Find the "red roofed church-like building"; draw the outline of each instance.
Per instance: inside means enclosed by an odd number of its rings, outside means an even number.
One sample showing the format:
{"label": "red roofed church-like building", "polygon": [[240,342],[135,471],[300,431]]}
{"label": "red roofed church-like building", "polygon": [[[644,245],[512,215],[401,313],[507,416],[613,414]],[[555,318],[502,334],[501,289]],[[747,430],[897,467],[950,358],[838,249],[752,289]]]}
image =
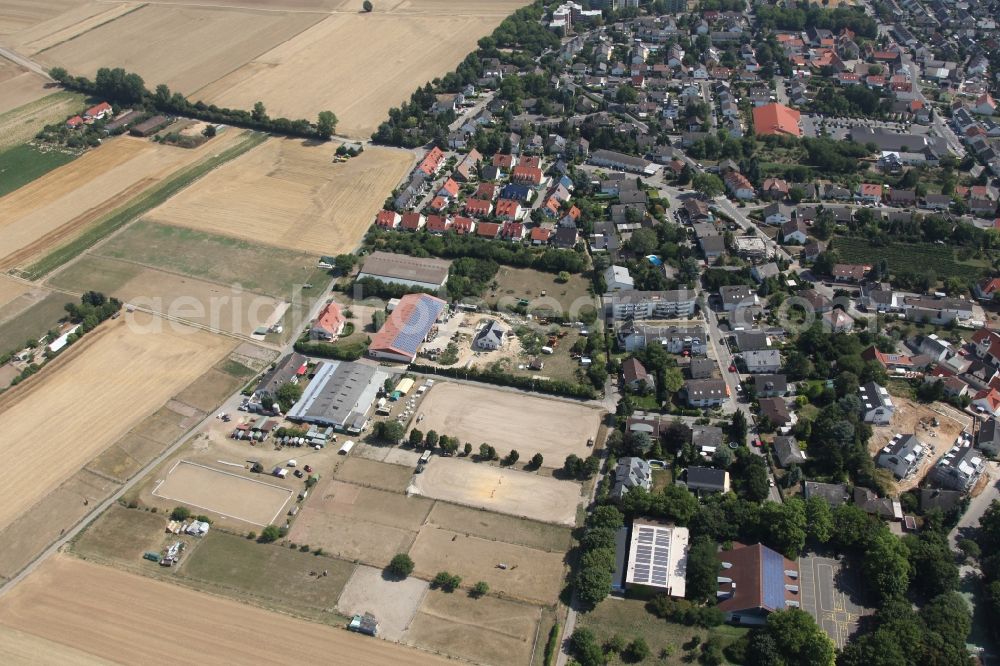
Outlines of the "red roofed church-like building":
{"label": "red roofed church-like building", "polygon": [[800,117],[799,111],[777,103],[771,103],[753,109],[753,115],[754,131],[757,136],[782,135],[800,137],[802,133],[799,125]]}

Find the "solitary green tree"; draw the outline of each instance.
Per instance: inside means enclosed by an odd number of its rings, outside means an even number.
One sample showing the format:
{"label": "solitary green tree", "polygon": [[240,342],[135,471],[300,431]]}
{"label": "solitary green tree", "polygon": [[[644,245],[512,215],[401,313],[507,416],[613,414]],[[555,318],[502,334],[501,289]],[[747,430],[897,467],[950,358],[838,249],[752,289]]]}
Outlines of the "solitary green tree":
{"label": "solitary green tree", "polygon": [[407,553],[399,553],[393,557],[386,569],[387,573],[396,578],[401,579],[405,578],[411,574],[414,568],[414,562]]}
{"label": "solitary green tree", "polygon": [[489,585],[484,581],[477,581],[470,590],[470,596],[477,598],[481,597],[485,595],[489,592]]}
{"label": "solitary green tree", "polygon": [[363,4],[363,8],[364,12],[369,13],[373,11],[373,5],[371,1],[369,0],[364,0]]}
{"label": "solitary green tree", "polygon": [[335,130],[338,120],[335,114],[331,111],[322,111],[318,114],[317,133],[320,138],[327,139],[331,137]]}

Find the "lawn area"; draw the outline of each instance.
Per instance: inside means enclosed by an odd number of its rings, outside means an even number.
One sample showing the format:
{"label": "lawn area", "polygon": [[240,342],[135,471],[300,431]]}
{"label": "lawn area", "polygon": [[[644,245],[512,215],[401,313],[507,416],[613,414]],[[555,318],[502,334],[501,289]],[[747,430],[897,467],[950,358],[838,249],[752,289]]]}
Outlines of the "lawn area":
{"label": "lawn area", "polygon": [[[652,651],[648,663],[673,664],[693,663],[698,660],[687,658],[688,653],[682,646],[689,643],[695,635],[703,641],[711,637],[719,637],[723,648],[742,636],[748,630],[726,625],[708,629],[668,623],[645,610],[645,601],[636,599],[619,599],[609,597],[592,611],[578,615],[577,625],[592,630],[602,644],[617,633],[629,641],[638,636],[643,637]],[[659,658],[664,649],[671,650],[671,655],[664,659]],[[610,664],[625,663],[618,659],[611,659]],[[700,652],[700,648],[695,648],[695,658]]]}
{"label": "lawn area", "polygon": [[65,304],[71,302],[78,302],[77,298],[61,293],[51,293],[42,300],[8,321],[0,325],[0,353],[23,348],[25,342],[30,338],[36,340],[44,335],[57,324],[60,319],[66,316]]}
{"label": "lawn area", "polygon": [[72,551],[86,559],[95,559],[115,562],[119,561],[132,565],[139,563],[143,553],[147,551],[158,551],[163,540],[167,517],[162,515],[116,505],[112,505],[73,542]]}
{"label": "lawn area", "polygon": [[652,469],[652,485],[651,492],[655,493],[664,489],[672,483],[672,472],[668,469]]}
{"label": "lawn area", "polygon": [[73,160],[77,156],[53,150],[43,152],[29,145],[25,144],[0,152],[0,197],[9,193],[53,170]]}
{"label": "lawn area", "polygon": [[339,617],[326,611],[333,606],[354,570],[354,564],[329,557],[273,544],[261,544],[249,539],[215,530],[209,533],[194,549],[182,566],[181,574],[193,582],[206,583],[229,596],[326,622],[336,622]]}
{"label": "lawn area", "polygon": [[282,298],[289,298],[295,285],[327,283],[326,271],[316,267],[316,258],[300,252],[256,244],[237,238],[213,234],[188,228],[176,227],[141,219],[113,238],[96,252],[103,256],[135,262],[153,267],[225,284],[239,283],[246,290]]}
{"label": "lawn area", "polygon": [[920,272],[933,270],[939,280],[954,276],[971,281],[979,278],[985,271],[985,265],[979,261],[958,261],[954,247],[929,243],[894,243],[888,246],[874,246],[867,239],[855,237],[837,236],[833,242],[833,246],[844,263],[861,263],[875,265],[882,257],[887,260],[890,273],[894,274],[901,269]]}
{"label": "lawn area", "polygon": [[518,299],[525,299],[529,301],[529,312],[537,311],[556,310],[556,303],[565,317],[572,315],[578,319],[580,309],[585,303],[592,307],[596,299],[589,293],[590,283],[583,275],[571,275],[569,281],[563,284],[556,281],[557,275],[534,270],[501,266],[495,278],[498,288],[488,290],[483,298],[491,308],[496,308],[499,302],[508,307],[515,305]]}

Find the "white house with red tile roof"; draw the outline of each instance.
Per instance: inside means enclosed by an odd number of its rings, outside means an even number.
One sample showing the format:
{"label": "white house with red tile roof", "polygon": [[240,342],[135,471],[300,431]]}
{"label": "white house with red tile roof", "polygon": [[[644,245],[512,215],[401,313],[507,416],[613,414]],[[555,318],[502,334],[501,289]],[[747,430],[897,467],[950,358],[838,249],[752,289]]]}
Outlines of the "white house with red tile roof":
{"label": "white house with red tile roof", "polygon": [[452,229],[456,234],[463,235],[471,234],[475,229],[476,224],[474,220],[468,217],[460,216],[455,216],[452,220]]}
{"label": "white house with red tile roof", "polygon": [[453,198],[457,197],[460,190],[460,185],[452,178],[448,178],[443,184],[437,195],[446,198]]}
{"label": "white house with red tile roof", "polygon": [[440,170],[445,158],[445,153],[435,146],[427,154],[418,167],[418,169],[428,175],[434,175]]}
{"label": "white house with red tile roof", "polygon": [[855,197],[858,201],[874,203],[882,201],[883,192],[883,188],[881,184],[875,183],[861,183],[858,187]]}
{"label": "white house with red tile roof", "polygon": [[493,208],[493,204],[490,200],[478,199],[468,199],[465,203],[464,211],[468,215],[476,217],[485,217],[489,216]]}
{"label": "white house with red tile roof", "polygon": [[495,211],[495,216],[501,218],[512,221],[521,219],[524,215],[524,211],[518,201],[504,199],[500,199],[496,204]]}
{"label": "white house with red tile roof", "polygon": [[440,235],[446,232],[449,228],[449,220],[443,216],[439,215],[431,215],[426,217],[426,229],[428,232]]}
{"label": "white house with red tile roof", "polygon": [[540,185],[543,179],[543,175],[541,169],[524,165],[518,165],[513,170],[511,174],[510,180],[517,183],[534,186]]}
{"label": "white house with red tile roof", "polygon": [[502,226],[498,223],[488,222],[479,222],[476,226],[475,232],[477,237],[496,239]]}
{"label": "white house with red tile roof", "polygon": [[990,329],[979,329],[973,335],[971,340],[975,346],[975,353],[981,359],[990,363],[995,367],[1000,367],[1000,332]]}
{"label": "white house with red tile roof", "polygon": [[552,230],[542,227],[537,227],[531,230],[530,237],[532,245],[540,245],[547,244],[552,234]]}
{"label": "white house with red tile roof", "polygon": [[526,232],[524,225],[519,222],[505,222],[500,231],[500,237],[504,239],[518,242],[524,239]]}
{"label": "white house with red tile roof", "polygon": [[477,199],[491,200],[496,198],[499,191],[498,185],[494,183],[480,183],[473,196]]}
{"label": "white house with red tile roof", "polygon": [[975,394],[972,401],[972,406],[978,410],[994,417],[1000,416],[1000,392],[993,388],[989,388],[982,390]]}
{"label": "white house with red tile roof", "polygon": [[492,166],[496,167],[502,171],[508,172],[512,170],[517,163],[517,159],[514,155],[506,154],[498,154],[494,155],[492,161]]}
{"label": "white house with red tile roof", "polygon": [[330,301],[319,314],[315,322],[310,330],[310,335],[313,339],[332,340],[336,338],[342,333],[346,320],[342,313],[340,305],[334,301]]}
{"label": "white house with red tile roof", "polygon": [[100,120],[112,114],[112,106],[106,102],[102,102],[86,110],[83,115],[84,119],[89,121]]}
{"label": "white house with red tile roof", "polygon": [[975,284],[974,291],[977,298],[986,301],[993,301],[995,296],[1000,289],[1000,278],[986,278]]}
{"label": "white house with red tile roof", "polygon": [[66,123],[67,128],[72,129],[76,129],[85,124],[84,119],[80,116],[75,116],[68,119]]}
{"label": "white house with red tile roof", "polygon": [[429,210],[436,211],[441,211],[445,209],[448,205],[449,201],[446,197],[439,195],[434,197],[427,207]]}
{"label": "white house with red tile roof", "polygon": [[402,228],[409,231],[416,231],[424,227],[426,223],[426,220],[423,214],[416,212],[410,212],[402,214],[401,225]]}
{"label": "white house with red tile roof", "polygon": [[386,229],[396,229],[400,224],[402,218],[398,212],[382,209],[376,216],[376,225],[381,228]]}

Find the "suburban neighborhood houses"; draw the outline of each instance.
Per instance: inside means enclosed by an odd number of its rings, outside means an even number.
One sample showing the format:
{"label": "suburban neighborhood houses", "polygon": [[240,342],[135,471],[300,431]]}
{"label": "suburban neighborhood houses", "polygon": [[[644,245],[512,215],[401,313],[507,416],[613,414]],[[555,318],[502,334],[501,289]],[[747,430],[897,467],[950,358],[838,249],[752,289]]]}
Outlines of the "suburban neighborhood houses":
{"label": "suburban neighborhood houses", "polygon": [[[163,661],[163,640],[213,624],[211,640],[170,642],[174,661],[287,661],[324,653],[343,663],[614,664],[989,664],[1000,659],[1000,124],[1000,9],[995,0],[771,3],[745,0],[545,0],[459,3],[361,3],[351,10],[142,5],[89,16],[0,12],[0,126],[15,143],[0,148],[0,224],[14,248],[0,252],[0,415],[12,458],[0,522],[0,651],[50,662],[85,659]],[[176,20],[181,28],[163,44],[204,57],[190,39],[212,44],[221,28],[260,41],[255,57],[211,77],[195,66],[158,85],[147,55],[111,55],[152,26]],[[61,89],[3,107],[12,87],[21,78]],[[278,109],[327,108],[345,89],[352,98],[312,121],[273,117]],[[77,189],[122,180],[110,200]],[[93,74],[75,48],[98,38]],[[333,47],[362,53],[347,73]],[[394,32],[397,22],[422,35],[415,47]],[[395,91],[376,104],[370,88]],[[158,61],[161,41],[143,37]],[[83,424],[87,438],[64,437]]]}

